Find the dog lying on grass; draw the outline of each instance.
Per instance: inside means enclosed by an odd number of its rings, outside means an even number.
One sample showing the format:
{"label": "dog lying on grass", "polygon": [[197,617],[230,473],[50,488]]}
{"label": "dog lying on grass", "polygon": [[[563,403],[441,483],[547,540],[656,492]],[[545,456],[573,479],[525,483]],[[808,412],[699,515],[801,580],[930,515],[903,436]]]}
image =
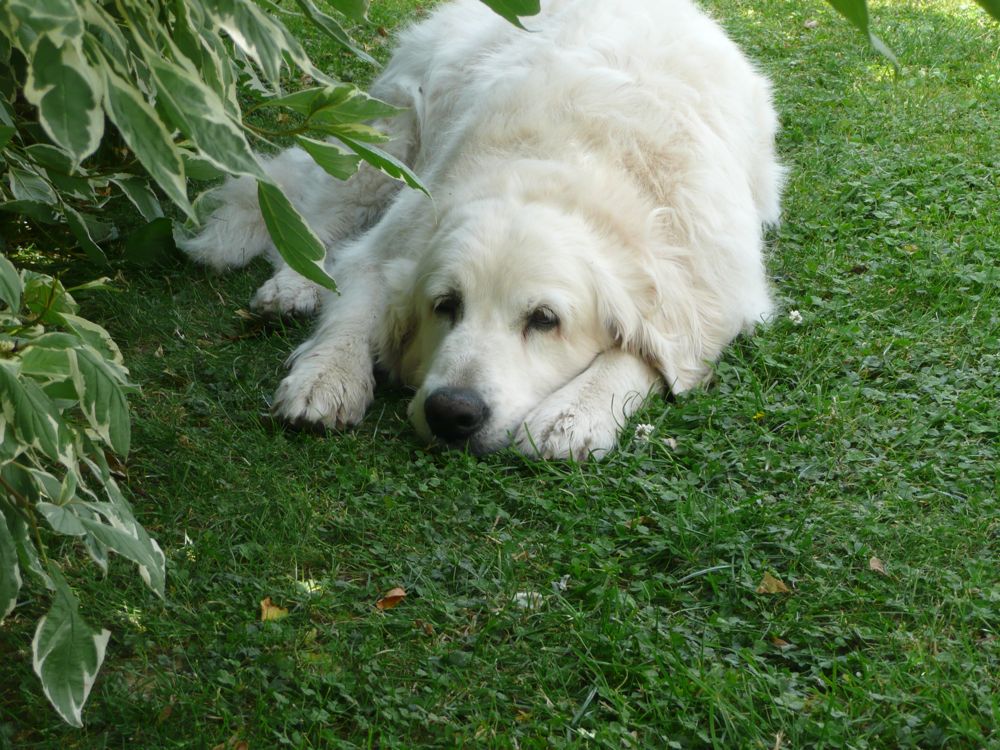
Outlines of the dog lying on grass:
{"label": "dog lying on grass", "polygon": [[408,414],[421,436],[484,454],[511,445],[528,454],[557,458],[600,457],[615,446],[620,427],[651,393],[687,391],[705,380],[711,364],[732,339],[769,315],[771,304],[762,256],[762,227],[778,220],[782,169],[775,156],[776,119],[769,84],[714,22],[687,0],[548,0],[526,33],[501,19],[476,0],[454,0],[408,30],[371,93],[407,111],[376,125],[393,137],[386,149],[413,168],[430,190],[434,201],[366,167],[345,183],[330,177],[299,149],[288,150],[267,163],[270,173],[331,250],[330,270],[341,292],[329,295],[279,261],[260,216],[254,182],[243,177],[218,189],[222,202],[199,235],[183,244],[190,256],[218,268],[236,267],[265,252],[277,269],[251,300],[256,310],[277,314],[322,312],[315,333],[290,356],[291,370],[278,387],[273,412],[288,423],[342,429],[360,422],[373,397],[375,364],[416,389]]}

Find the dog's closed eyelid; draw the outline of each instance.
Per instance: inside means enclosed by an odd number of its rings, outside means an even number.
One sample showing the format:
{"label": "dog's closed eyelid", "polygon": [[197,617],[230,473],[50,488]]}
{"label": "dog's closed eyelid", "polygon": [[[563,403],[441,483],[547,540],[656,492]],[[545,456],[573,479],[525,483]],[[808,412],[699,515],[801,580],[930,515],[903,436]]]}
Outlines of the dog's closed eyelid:
{"label": "dog's closed eyelid", "polygon": [[531,330],[544,331],[550,331],[559,327],[561,322],[559,317],[551,308],[544,306],[539,306],[530,312],[527,317],[525,325],[525,333]]}
{"label": "dog's closed eyelid", "polygon": [[454,323],[460,313],[462,306],[462,296],[456,292],[449,292],[435,298],[432,303],[432,307],[434,314],[442,317],[447,317]]}

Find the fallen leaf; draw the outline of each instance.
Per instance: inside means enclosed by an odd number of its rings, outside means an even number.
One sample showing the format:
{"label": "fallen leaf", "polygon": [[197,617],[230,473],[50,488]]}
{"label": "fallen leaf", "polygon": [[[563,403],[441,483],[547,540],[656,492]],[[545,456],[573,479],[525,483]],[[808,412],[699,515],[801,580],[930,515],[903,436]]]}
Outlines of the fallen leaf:
{"label": "fallen leaf", "polygon": [[871,557],[869,561],[869,569],[879,574],[884,576],[888,576],[888,574],[884,564],[879,558],[875,557]]}
{"label": "fallen leaf", "polygon": [[397,587],[390,590],[377,601],[375,606],[380,610],[385,610],[395,608],[407,595],[405,588]]}
{"label": "fallen leaf", "polygon": [[770,639],[772,644],[778,648],[783,650],[792,646],[792,644],[785,640],[776,636],[774,636]]}
{"label": "fallen leaf", "polygon": [[757,587],[756,592],[760,594],[769,594],[790,593],[791,591],[784,582],[769,573],[765,572],[762,580],[759,586]]}
{"label": "fallen leaf", "polygon": [[431,623],[418,619],[413,622],[414,627],[422,630],[426,635],[431,636],[435,635],[435,631],[434,627]]}
{"label": "fallen leaf", "polygon": [[261,621],[274,621],[282,619],[288,616],[288,610],[273,604],[270,597],[267,597],[260,602],[261,614]]}

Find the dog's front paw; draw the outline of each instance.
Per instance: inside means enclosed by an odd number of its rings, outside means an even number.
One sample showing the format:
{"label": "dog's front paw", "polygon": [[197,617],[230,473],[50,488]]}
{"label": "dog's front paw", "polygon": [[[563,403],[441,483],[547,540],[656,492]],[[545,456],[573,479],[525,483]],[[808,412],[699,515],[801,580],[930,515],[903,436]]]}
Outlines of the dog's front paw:
{"label": "dog's front paw", "polygon": [[373,398],[374,378],[370,361],[365,364],[325,359],[321,362],[299,361],[278,387],[272,406],[272,414],[281,421],[298,428],[320,427],[340,430],[359,424]]}
{"label": "dog's front paw", "polygon": [[582,408],[577,404],[556,403],[550,404],[544,402],[530,413],[514,435],[513,446],[527,456],[548,459],[571,459],[582,462],[588,459],[600,460],[617,445],[620,426],[610,409],[603,411]]}
{"label": "dog's front paw", "polygon": [[261,314],[277,316],[312,316],[317,310],[321,301],[322,288],[286,266],[262,285],[253,296],[250,302],[251,309]]}

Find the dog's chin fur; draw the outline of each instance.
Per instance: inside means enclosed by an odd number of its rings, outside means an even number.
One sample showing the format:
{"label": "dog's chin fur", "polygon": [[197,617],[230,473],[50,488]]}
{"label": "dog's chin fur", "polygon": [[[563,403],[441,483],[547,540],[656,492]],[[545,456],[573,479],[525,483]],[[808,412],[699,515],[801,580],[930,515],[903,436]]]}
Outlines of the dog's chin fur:
{"label": "dog's chin fur", "polygon": [[[777,221],[783,172],[773,152],[777,122],[768,85],[718,27],[687,0],[634,0],[617,4],[580,0],[550,0],[529,24],[534,33],[518,31],[474,0],[456,0],[403,34],[396,54],[372,92],[407,112],[380,125],[394,138],[386,148],[420,173],[435,199],[405,190],[369,167],[345,183],[330,180],[294,149],[269,161],[268,168],[330,248],[341,295],[327,297],[318,329],[297,351],[276,397],[275,412],[289,421],[343,427],[358,423],[371,400],[373,360],[416,390],[408,414],[421,437],[435,438],[425,407],[429,396],[456,388],[473,394],[479,406],[475,424],[459,434],[435,422],[444,442],[484,454],[512,444],[526,453],[583,459],[613,449],[622,424],[652,391],[685,391],[704,381],[712,364],[732,338],[769,316],[771,305],[762,257],[762,226]],[[264,252],[275,258],[246,180],[233,180],[219,190],[222,204],[199,236],[182,243],[194,257],[218,267],[234,266]],[[271,313],[309,313],[323,295],[276,260],[278,272],[254,297],[255,307]]]}

